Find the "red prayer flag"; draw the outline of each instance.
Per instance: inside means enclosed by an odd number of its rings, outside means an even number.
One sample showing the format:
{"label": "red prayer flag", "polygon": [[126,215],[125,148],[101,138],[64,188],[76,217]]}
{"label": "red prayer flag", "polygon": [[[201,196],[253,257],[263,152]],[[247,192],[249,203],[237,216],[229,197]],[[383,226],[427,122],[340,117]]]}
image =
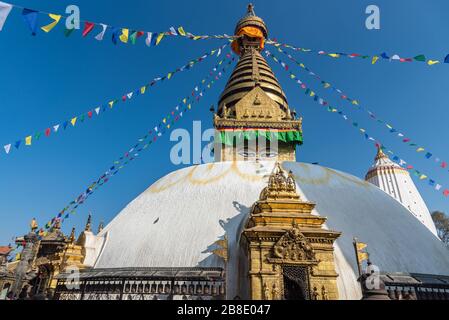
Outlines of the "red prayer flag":
{"label": "red prayer flag", "polygon": [[407,168],[409,170],[413,169],[413,166],[412,165],[408,165]]}
{"label": "red prayer flag", "polygon": [[50,127],[49,129],[48,127],[45,131],[45,135],[48,137],[50,135],[51,131]]}
{"label": "red prayer flag", "polygon": [[92,31],[95,25],[95,24],[91,22],[87,22],[86,20],[85,24],[84,29],[82,33],[82,36],[85,37]]}
{"label": "red prayer flag", "polygon": [[125,102],[126,100],[126,96],[125,94],[122,98],[122,101]]}
{"label": "red prayer flag", "polygon": [[443,161],[441,164],[442,169],[443,168],[446,168],[447,167],[447,163]]}
{"label": "red prayer flag", "polygon": [[444,196],[448,197],[449,195],[449,190],[447,189],[445,189],[443,193],[444,195]]}
{"label": "red prayer flag", "polygon": [[91,118],[93,113],[94,112],[90,111],[87,113],[89,118]]}
{"label": "red prayer flag", "polygon": [[143,31],[138,31],[137,33],[137,37],[140,37],[144,35],[146,33]]}
{"label": "red prayer flag", "polygon": [[407,138],[405,139],[403,139],[404,144],[405,143],[411,141],[411,139]]}

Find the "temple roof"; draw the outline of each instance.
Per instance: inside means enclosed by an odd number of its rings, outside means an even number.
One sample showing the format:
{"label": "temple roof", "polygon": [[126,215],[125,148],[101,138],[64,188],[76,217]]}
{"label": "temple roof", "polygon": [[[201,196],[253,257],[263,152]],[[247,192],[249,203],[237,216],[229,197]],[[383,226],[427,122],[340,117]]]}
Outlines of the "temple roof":
{"label": "temple roof", "polygon": [[10,246],[0,246],[0,255],[5,255],[9,254],[12,250],[13,252],[13,248]]}
{"label": "temple roof", "polygon": [[223,92],[220,97],[219,104],[219,115],[223,110],[224,105],[230,109],[248,93],[258,86],[273,100],[281,107],[284,111],[288,109],[288,104],[287,99],[280,85],[271,68],[261,54],[256,50],[248,50],[243,54],[230,77]]}

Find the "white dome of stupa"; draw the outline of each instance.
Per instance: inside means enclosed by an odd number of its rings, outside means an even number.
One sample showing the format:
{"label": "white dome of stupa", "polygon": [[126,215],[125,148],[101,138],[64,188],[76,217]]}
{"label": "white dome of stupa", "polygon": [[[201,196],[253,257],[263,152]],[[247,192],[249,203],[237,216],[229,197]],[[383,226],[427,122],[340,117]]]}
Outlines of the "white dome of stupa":
{"label": "white dome of stupa", "polygon": [[[159,180],[124,208],[98,236],[94,268],[153,267],[224,267],[223,260],[211,252],[216,248],[214,244],[226,234],[229,248],[229,259],[226,269],[227,297],[231,299],[238,294],[238,263],[240,257],[239,238],[252,206],[265,186],[274,166],[274,162],[243,161],[239,162],[220,162],[188,167],[171,173]],[[354,176],[321,166],[294,162],[283,162],[282,167],[293,172],[301,200],[317,203],[313,213],[328,218],[326,225],[329,229],[343,232],[335,244],[335,262],[340,299],[357,299],[361,297],[360,286],[356,279],[357,269],[353,245],[353,236],[368,244],[371,259],[384,272],[402,272],[436,274],[449,274],[449,251],[429,230],[416,219],[398,202],[375,186]]]}

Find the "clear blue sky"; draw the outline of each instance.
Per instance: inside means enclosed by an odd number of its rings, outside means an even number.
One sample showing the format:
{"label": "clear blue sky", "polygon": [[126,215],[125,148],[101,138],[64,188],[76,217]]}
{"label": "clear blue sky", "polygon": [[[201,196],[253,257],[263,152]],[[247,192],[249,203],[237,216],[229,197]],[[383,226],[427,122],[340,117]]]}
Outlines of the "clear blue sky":
{"label": "clear blue sky", "polygon": [[[83,40],[79,31],[67,39],[63,35],[62,22],[49,35],[40,31],[36,37],[31,36],[18,10],[13,10],[0,36],[0,142],[1,146],[71,117],[103,103],[143,84],[222,44],[220,40],[196,41],[178,38],[164,40],[157,48],[146,48],[142,41],[136,45],[112,45],[109,34],[104,42],[97,42],[92,35]],[[27,232],[30,219],[35,216],[41,224],[45,223],[100,175],[140,137],[156,124],[212,68],[213,60],[208,61],[157,86],[147,94],[96,119],[67,130],[7,156],[1,151],[0,166],[0,244],[10,243],[12,237]],[[272,37],[299,46],[335,51],[378,54],[384,51],[405,56],[421,54],[441,59],[449,52],[449,19],[443,14],[449,12],[449,2],[442,0],[425,1],[261,1],[255,1],[256,13],[265,19]],[[431,68],[421,63],[404,64],[380,62],[373,66],[367,60],[332,59],[311,54],[296,53],[295,57],[302,60],[324,78],[357,99],[440,157],[449,161],[448,137],[449,65],[438,65]],[[179,25],[196,34],[232,34],[236,22],[245,12],[247,3],[242,1],[145,1],[131,0],[119,3],[101,0],[53,1],[10,0],[15,4],[50,12],[63,13],[66,6],[75,2],[80,7],[82,19],[118,26],[159,32]],[[273,61],[268,60],[284,88],[290,103],[304,119],[304,144],[298,152],[298,161],[315,162],[363,177],[373,160],[376,151],[350,126],[336,115],[328,113],[305,96]],[[107,223],[128,203],[160,177],[179,168],[170,163],[169,151],[173,144],[166,135],[93,195],[63,227],[67,233],[73,225],[80,231],[90,210],[93,214],[95,227],[101,219]],[[408,147],[360,112],[347,111],[362,125],[403,158],[443,184],[449,187],[449,174]],[[224,79],[209,91],[199,107],[187,114],[178,125],[191,130],[193,120],[202,120],[204,126],[211,126],[209,106],[216,103],[224,84]],[[431,210],[441,209],[449,212],[449,200],[423,183],[415,181]],[[381,8],[381,31],[368,31],[365,27],[365,7],[375,3]],[[313,79],[291,66],[295,73],[330,101],[347,110],[351,107],[329,91],[322,91]]]}

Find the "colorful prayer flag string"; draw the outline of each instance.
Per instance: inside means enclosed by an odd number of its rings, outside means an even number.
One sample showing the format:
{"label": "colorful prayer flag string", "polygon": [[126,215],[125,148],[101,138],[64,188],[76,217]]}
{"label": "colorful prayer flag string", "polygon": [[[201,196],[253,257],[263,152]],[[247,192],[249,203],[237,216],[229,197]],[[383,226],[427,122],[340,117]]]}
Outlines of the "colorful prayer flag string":
{"label": "colorful prayer flag string", "polygon": [[[157,77],[150,82],[134,90],[122,95],[118,98],[112,99],[108,103],[90,110],[79,115],[73,117],[56,125],[50,126],[43,130],[39,131],[32,135],[27,136],[23,139],[18,139],[14,145],[16,149],[20,149],[23,140],[26,146],[32,146],[34,141],[37,140],[44,133],[46,137],[50,137],[52,133],[54,134],[60,131],[61,123],[62,123],[62,127],[65,131],[69,127],[69,123],[74,128],[77,124],[79,119],[81,123],[86,119],[92,119],[94,115],[98,116],[103,113],[114,108],[120,101],[125,102],[136,96],[145,94],[148,89],[157,83],[165,80],[169,80],[177,73],[192,69],[192,67],[198,63],[203,61],[208,57],[215,55],[220,56],[221,52],[229,45],[227,43],[215,49],[214,49],[191,61],[179,68],[170,72],[166,75]],[[11,154],[13,143],[9,143],[3,146],[4,151],[7,155]]]}
{"label": "colorful prayer flag string", "polygon": [[[82,31],[82,36],[86,37],[97,27],[101,27],[101,32],[94,37],[97,41],[102,41],[108,30],[111,31],[112,43],[117,44],[118,42],[136,44],[138,38],[147,35],[145,43],[148,47],[159,45],[163,38],[167,36],[180,36],[191,40],[220,39],[228,39],[230,41],[238,37],[224,34],[222,35],[195,35],[189,32],[186,32],[182,26],[176,27],[170,27],[169,31],[155,32],[151,32],[122,27],[116,27],[103,23],[99,23],[83,20],[79,20],[83,26]],[[0,2],[0,31],[1,31],[12,9],[14,8],[22,10],[22,16],[24,21],[33,35],[37,35],[39,15],[43,15],[47,18],[49,18],[53,21],[41,27],[41,30],[48,33],[55,28],[62,18],[67,19],[66,15],[50,13],[27,8],[9,3]],[[75,29],[67,29],[66,26],[64,32],[66,37],[69,37]]]}
{"label": "colorful prayer flag string", "polygon": [[[433,158],[437,164],[442,169],[446,169],[448,165],[448,162],[441,159],[425,148],[413,142],[411,138],[408,138],[405,134],[394,127],[388,122],[377,117],[376,114],[361,104],[359,100],[350,98],[347,94],[342,91],[323,79],[303,63],[297,60],[290,54],[278,47],[278,51],[284,54],[293,62],[301,68],[308,72],[309,75],[317,79],[322,84],[324,89],[331,89],[339,95],[341,99],[346,100],[357,109],[365,111],[370,120],[374,121],[384,126],[387,130],[409,146],[412,147],[415,152],[423,154],[427,160]],[[266,50],[267,53],[272,55],[272,58],[279,61],[280,64],[285,68],[287,65],[279,59],[272,53]]]}
{"label": "colorful prayer flag string", "polygon": [[[45,229],[48,230],[52,228],[56,222],[60,222],[61,224],[73,214],[76,213],[77,208],[85,202],[95,191],[106,183],[121,170],[134,160],[139,157],[140,153],[148,148],[151,144],[155,142],[170,129],[173,128],[177,121],[184,116],[185,113],[189,111],[194,103],[198,103],[208,89],[210,89],[215,82],[220,79],[229,67],[235,60],[235,56],[232,56],[232,53],[228,53],[222,60],[218,62],[205,78],[194,88],[191,94],[182,99],[178,105],[152,129],[144,136],[138,139],[138,143],[131,148],[122,156],[114,162],[112,166],[95,181],[89,185],[87,189],[71,202],[45,225]],[[40,236],[44,236],[48,231],[40,230]],[[224,64],[226,59],[230,59],[228,63]]]}
{"label": "colorful prayer flag string", "polygon": [[428,181],[428,184],[436,191],[441,191],[445,197],[449,197],[449,189],[445,188],[427,175],[422,172],[417,170],[414,166],[408,163],[397,155],[378,140],[369,134],[366,129],[362,128],[359,123],[354,121],[348,116],[340,110],[330,105],[327,101],[305,85],[296,75],[289,70],[288,65],[284,64],[270,53],[266,51],[266,55],[282,66],[284,70],[288,73],[290,78],[297,83],[307,96],[313,99],[313,101],[327,108],[327,112],[335,113],[339,115],[360,133],[364,136],[365,140],[374,142],[378,146],[380,147],[391,156],[392,161],[396,162],[402,167],[406,169],[421,181]]}
{"label": "colorful prayer flag string", "polygon": [[[440,63],[440,60],[427,59],[425,55],[421,54],[417,55],[413,57],[406,57],[408,58],[401,57],[397,54],[389,55],[385,52],[377,55],[366,55],[355,53],[344,53],[340,52],[336,53],[330,53],[322,50],[318,50],[296,47],[291,45],[278,42],[276,39],[270,39],[265,42],[272,45],[276,47],[283,47],[291,49],[298,52],[309,53],[314,53],[321,56],[326,56],[335,59],[342,57],[346,57],[352,59],[357,58],[364,59],[370,61],[372,65],[376,64],[380,60],[387,60],[390,62],[394,61],[403,63],[412,62],[424,62],[430,66]],[[447,54],[443,60],[444,63],[449,63],[449,54]]]}

